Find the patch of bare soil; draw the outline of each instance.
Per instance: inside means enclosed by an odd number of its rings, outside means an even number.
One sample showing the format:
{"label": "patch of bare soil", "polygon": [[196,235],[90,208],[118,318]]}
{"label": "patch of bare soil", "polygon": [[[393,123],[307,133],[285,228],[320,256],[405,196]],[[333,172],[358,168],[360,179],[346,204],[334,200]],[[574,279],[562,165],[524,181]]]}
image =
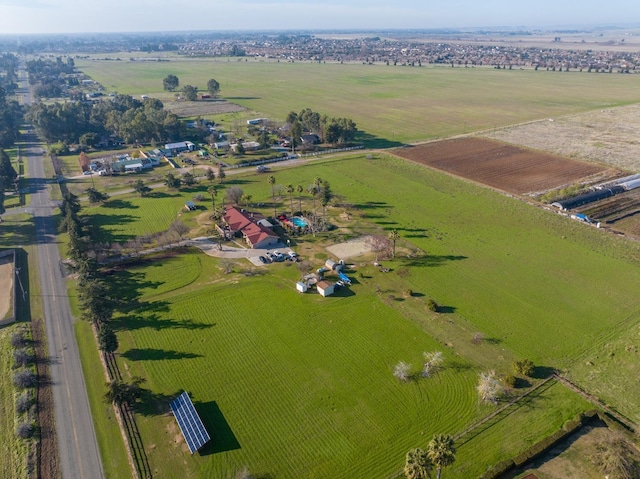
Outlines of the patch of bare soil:
{"label": "patch of bare soil", "polygon": [[164,104],[165,108],[171,112],[181,117],[200,116],[238,112],[247,110],[243,107],[225,100],[215,100],[182,101],[168,102]]}
{"label": "patch of bare soil", "polygon": [[340,260],[362,255],[371,251],[371,245],[367,242],[368,237],[363,237],[343,243],[337,244],[327,247],[327,250]]}
{"label": "patch of bare soil", "polygon": [[605,168],[588,163],[545,153],[479,137],[467,137],[458,139],[435,142],[399,149],[393,152],[398,156],[416,162],[511,193],[524,194],[544,191],[579,181],[591,176],[601,174]]}
{"label": "patch of bare soil", "polygon": [[[531,464],[526,471],[517,471],[517,475],[511,475],[507,477],[521,477],[531,473],[540,479],[601,479],[605,476],[598,471],[592,462],[596,449],[596,445],[612,441],[619,433],[610,429],[602,421],[594,421],[593,424],[585,426]],[[640,452],[629,442],[630,448],[636,461],[640,458]]]}
{"label": "patch of bare soil", "polygon": [[0,319],[1,321],[10,310],[13,293],[13,263],[11,255],[6,257],[0,258]]}
{"label": "patch of bare soil", "polygon": [[632,105],[624,107],[611,108],[560,118],[544,120],[500,129],[486,135],[506,142],[550,152],[558,155],[608,164],[620,168],[637,172],[640,168],[640,105]]}

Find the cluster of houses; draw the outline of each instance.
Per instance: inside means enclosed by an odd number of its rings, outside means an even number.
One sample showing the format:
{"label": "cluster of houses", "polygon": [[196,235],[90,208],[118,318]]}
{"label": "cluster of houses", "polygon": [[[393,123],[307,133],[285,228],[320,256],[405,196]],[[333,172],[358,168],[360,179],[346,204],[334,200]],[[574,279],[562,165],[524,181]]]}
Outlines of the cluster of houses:
{"label": "cluster of houses", "polygon": [[92,160],[86,171],[96,172],[100,175],[106,175],[112,173],[121,173],[138,172],[158,166],[164,158],[171,158],[182,152],[189,151],[194,151],[196,148],[195,144],[189,141],[184,141],[167,144],[162,148],[158,148],[146,151],[140,149],[136,157],[127,154],[117,155],[107,158],[100,158]]}

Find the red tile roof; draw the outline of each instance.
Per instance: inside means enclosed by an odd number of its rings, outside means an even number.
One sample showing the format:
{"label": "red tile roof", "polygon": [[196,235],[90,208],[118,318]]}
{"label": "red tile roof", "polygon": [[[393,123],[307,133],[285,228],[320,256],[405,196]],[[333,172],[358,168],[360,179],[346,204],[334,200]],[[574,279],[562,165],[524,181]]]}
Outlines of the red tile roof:
{"label": "red tile roof", "polygon": [[224,219],[227,223],[232,231],[236,232],[240,231],[249,243],[253,246],[260,243],[266,239],[272,237],[277,237],[277,235],[267,228],[253,222],[254,219],[250,217],[247,213],[240,210],[235,207],[228,207],[225,212]]}

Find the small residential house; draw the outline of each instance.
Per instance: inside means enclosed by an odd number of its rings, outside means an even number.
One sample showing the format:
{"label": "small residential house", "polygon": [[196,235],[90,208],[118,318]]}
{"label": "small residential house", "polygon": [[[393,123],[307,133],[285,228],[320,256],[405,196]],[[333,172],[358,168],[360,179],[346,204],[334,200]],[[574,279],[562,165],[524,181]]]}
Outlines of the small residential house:
{"label": "small residential house", "polygon": [[320,137],[316,134],[311,133],[313,134],[305,134],[301,136],[301,141],[303,145],[316,145],[320,143]]}
{"label": "small residential house", "polygon": [[279,237],[269,228],[258,223],[263,217],[235,207],[227,207],[223,219],[226,227],[220,231],[223,236],[242,236],[250,247],[255,249],[266,248],[276,245],[279,241]]}
{"label": "small residential house", "polygon": [[170,143],[165,145],[165,150],[169,150],[173,156],[184,151],[195,151],[195,144],[189,141],[184,141],[182,142]]}
{"label": "small residential house", "polygon": [[330,283],[327,281],[323,280],[316,283],[316,287],[319,294],[320,294],[324,297],[334,294],[335,285],[334,283]]}

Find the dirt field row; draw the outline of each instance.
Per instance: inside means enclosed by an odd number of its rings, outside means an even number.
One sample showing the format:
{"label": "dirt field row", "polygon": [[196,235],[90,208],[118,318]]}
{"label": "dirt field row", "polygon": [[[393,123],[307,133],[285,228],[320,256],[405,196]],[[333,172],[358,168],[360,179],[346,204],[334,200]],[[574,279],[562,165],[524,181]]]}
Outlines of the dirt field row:
{"label": "dirt field row", "polygon": [[1,321],[10,310],[11,306],[13,285],[13,256],[7,256],[0,258],[0,319]]}
{"label": "dirt field row", "polygon": [[200,100],[198,101],[184,101],[168,102],[165,104],[165,108],[175,114],[182,117],[202,116],[209,115],[238,112],[247,110],[244,107],[224,100]]}
{"label": "dirt field row", "polygon": [[398,156],[512,193],[519,194],[529,194],[544,191],[577,182],[588,177],[603,173],[607,168],[598,165],[574,160],[478,137],[470,137],[438,142],[398,149],[394,153]]}
{"label": "dirt field row", "polygon": [[501,129],[486,134],[492,138],[518,145],[542,150],[562,156],[602,163],[635,172],[640,171],[640,105],[632,105],[624,107],[610,108],[562,118],[549,119]]}

